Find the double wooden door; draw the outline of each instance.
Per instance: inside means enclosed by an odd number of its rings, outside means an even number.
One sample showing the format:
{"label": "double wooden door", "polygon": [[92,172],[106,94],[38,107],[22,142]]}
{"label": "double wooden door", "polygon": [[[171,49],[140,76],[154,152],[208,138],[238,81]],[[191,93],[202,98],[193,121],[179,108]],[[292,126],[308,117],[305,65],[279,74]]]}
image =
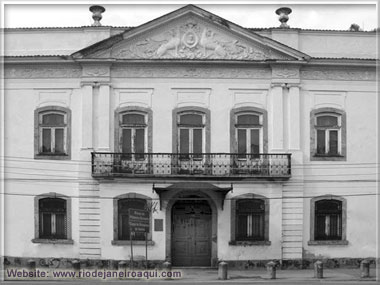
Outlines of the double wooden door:
{"label": "double wooden door", "polygon": [[211,209],[207,202],[208,201],[182,201],[177,203],[173,206],[172,219],[172,262],[174,266],[211,266],[211,230],[212,226],[211,217]]}

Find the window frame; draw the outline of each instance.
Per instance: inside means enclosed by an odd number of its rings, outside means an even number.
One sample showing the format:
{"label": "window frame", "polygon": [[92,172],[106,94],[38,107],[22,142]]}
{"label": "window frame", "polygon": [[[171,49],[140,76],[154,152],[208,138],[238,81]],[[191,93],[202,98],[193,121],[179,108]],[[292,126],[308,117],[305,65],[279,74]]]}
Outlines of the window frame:
{"label": "window frame", "polygon": [[[145,127],[144,138],[144,153],[152,153],[152,144],[153,136],[152,130],[153,120],[152,111],[150,108],[146,108],[137,106],[129,106],[125,107],[122,107],[115,109],[114,129],[115,128],[114,135],[115,133],[114,140],[114,152],[122,152],[121,140],[122,136],[122,128],[129,129],[141,129],[141,127]],[[122,125],[122,117],[128,113],[144,115],[145,121],[145,125]],[[131,135],[131,146],[133,145],[133,141],[132,130]],[[136,159],[139,160],[145,160],[143,159]],[[134,159],[134,156],[131,157]]]}
{"label": "window frame", "polygon": [[[238,154],[238,133],[239,125],[237,124],[237,120],[238,116],[250,114],[254,115],[259,116],[260,128],[260,150],[259,154],[268,153],[268,130],[267,111],[263,109],[255,107],[238,107],[240,108],[235,108],[230,111],[230,152]],[[259,129],[259,126],[254,126],[251,128],[245,128],[248,129]]]}
{"label": "window frame", "polygon": [[[342,110],[337,109],[328,107],[329,108],[322,108],[316,109],[311,111],[310,116],[310,160],[313,161],[329,160],[334,161],[346,161],[346,113]],[[322,116],[332,116],[337,118],[338,126],[328,126],[326,127],[317,125],[317,119]],[[337,137],[338,143],[337,150],[338,148],[338,154],[333,154],[329,153],[330,142],[329,137],[331,131],[337,131],[338,133]],[[325,153],[323,154],[317,152],[318,140],[318,130],[325,130]]]}
{"label": "window frame", "polygon": [[[67,108],[58,106],[44,106],[46,107],[37,108],[34,112],[34,158],[37,159],[66,160],[71,159],[71,110]],[[52,130],[50,136],[51,149],[54,149],[55,145],[53,146],[55,142],[55,130],[64,128],[63,143],[64,153],[42,152],[43,138],[43,129],[48,129]],[[49,114],[58,114],[64,116],[64,125],[60,126],[56,125],[57,126],[51,125],[51,126],[42,124],[42,120],[43,116]]]}
{"label": "window frame", "polygon": [[[235,118],[234,116],[235,122],[235,134],[236,142],[237,146],[238,160],[246,160],[248,159],[247,154],[245,158],[240,157],[239,148],[239,130],[245,130],[246,139],[245,144],[246,150],[246,154],[249,153],[253,153],[250,151],[251,147],[251,134],[252,130],[259,130],[259,151],[257,154],[263,153],[263,115],[262,113],[252,112],[243,111],[241,112],[235,113]],[[239,124],[238,121],[238,117],[243,115],[249,115],[258,116],[259,118],[259,123],[258,125],[254,124]],[[250,157],[253,158],[255,157]]]}
{"label": "window frame", "polygon": [[[206,114],[202,112],[196,111],[184,111],[177,114],[177,129],[178,135],[177,133],[178,140],[177,144],[178,146],[177,153],[183,153],[180,151],[181,147],[181,130],[188,130],[188,135],[189,139],[188,144],[188,153],[195,153],[194,150],[194,131],[197,130],[201,130],[202,135],[201,148],[202,148],[201,153],[205,153],[206,151]],[[185,124],[181,124],[181,116],[186,115],[190,115],[192,114],[200,116],[201,116],[202,122],[203,123],[199,125],[193,124],[195,125]],[[202,158],[198,158],[194,157],[193,159],[198,160],[196,159],[202,160]]]}
{"label": "window frame", "polygon": [[[37,243],[60,244],[73,244],[72,235],[72,228],[71,197],[67,196],[53,192],[50,193],[42,194],[34,197],[34,227],[35,225],[34,237],[32,240],[33,243]],[[41,219],[40,216],[41,215],[40,210],[40,200],[47,198],[52,199],[57,199],[64,200],[66,204],[66,237],[63,239],[41,237],[40,228]]]}
{"label": "window frame", "polygon": [[[119,152],[123,152],[122,148],[123,148],[122,142],[123,138],[123,131],[126,130],[130,130],[131,134],[130,141],[131,148],[131,152],[133,155],[131,156],[131,160],[145,160],[145,158],[144,157],[140,158],[136,157],[137,152],[136,151],[135,140],[136,134],[138,130],[144,130],[144,149],[143,153],[147,153],[148,151],[148,126],[147,122],[148,118],[147,119],[148,115],[146,112],[130,111],[125,111],[127,112],[123,112],[119,113]],[[144,124],[123,124],[123,116],[129,114],[135,114],[143,116],[144,120]]]}
{"label": "window frame", "polygon": [[[228,245],[237,246],[266,246],[271,245],[269,238],[269,228],[270,210],[269,199],[265,196],[249,193],[237,196],[236,196],[231,199],[231,223],[230,221],[231,229],[231,239]],[[237,221],[237,213],[238,209],[237,205],[240,200],[262,200],[264,203],[264,236],[263,240],[239,240],[237,236],[237,230],[238,226]]]}
{"label": "window frame", "polygon": [[[183,107],[175,108],[172,112],[172,120],[173,124],[172,129],[172,153],[179,153],[179,132],[180,126],[179,121],[180,115],[189,114],[193,113],[202,115],[203,128],[202,137],[202,144],[203,142],[202,149],[203,153],[210,153],[210,110],[202,107],[194,106],[187,107]],[[185,126],[182,127],[185,128]]]}
{"label": "window frame", "polygon": [[[152,203],[152,198],[142,194],[134,193],[127,193],[114,197],[113,202],[113,239],[111,242],[112,245],[130,245],[131,241],[129,240],[123,240],[119,239],[119,204],[119,200],[128,199],[140,199],[145,200],[147,204]],[[147,236],[148,241],[148,245],[153,245],[154,243],[152,239],[152,233],[153,229],[152,226],[153,214],[154,213],[150,212],[149,227],[149,232]],[[132,240],[133,245],[145,245],[145,240]]]}
{"label": "window frame", "polygon": [[[265,205],[265,201],[262,199],[253,198],[249,199],[238,199],[236,202],[236,210],[235,217],[236,223],[235,221],[236,232],[235,230],[236,236],[235,234],[236,241],[265,241]],[[247,215],[253,215],[253,213],[258,213],[259,215],[260,222],[262,223],[262,228],[259,230],[263,232],[258,234],[257,233],[257,238],[255,238],[253,228],[251,228],[251,232],[252,236],[250,237],[244,237],[240,236],[239,232],[240,216]],[[250,211],[242,211],[240,208],[240,204],[245,202],[258,203],[259,205],[264,207],[263,209],[257,209],[251,208]],[[251,226],[252,226],[253,221],[250,222]],[[247,225],[247,229],[249,232],[249,228]],[[247,223],[248,225],[248,220]]]}
{"label": "window frame", "polygon": [[[310,200],[310,241],[307,243],[310,245],[347,245],[348,243],[346,238],[347,218],[347,202],[345,198],[339,196],[331,195],[325,195],[321,196],[315,197]],[[316,203],[323,200],[333,200],[341,202],[341,239],[335,239],[326,240],[316,239],[315,233],[316,235]]]}

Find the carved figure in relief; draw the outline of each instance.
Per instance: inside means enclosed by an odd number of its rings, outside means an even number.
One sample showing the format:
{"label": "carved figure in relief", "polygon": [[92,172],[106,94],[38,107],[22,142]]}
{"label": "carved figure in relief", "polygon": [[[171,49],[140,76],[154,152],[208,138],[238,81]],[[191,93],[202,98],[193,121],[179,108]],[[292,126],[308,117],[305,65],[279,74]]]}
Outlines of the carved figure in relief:
{"label": "carved figure in relief", "polygon": [[178,34],[175,29],[168,31],[172,38],[168,40],[169,41],[165,43],[160,46],[157,50],[157,54],[158,56],[162,56],[166,54],[166,52],[170,50],[174,50],[174,55],[177,56],[178,56],[178,49],[181,42],[181,40],[179,36],[179,32]]}
{"label": "carved figure in relief", "polygon": [[201,38],[199,44],[203,51],[204,56],[207,57],[207,50],[211,50],[213,54],[218,55],[216,56],[226,57],[227,54],[225,50],[214,38],[214,32],[205,28],[202,33]]}

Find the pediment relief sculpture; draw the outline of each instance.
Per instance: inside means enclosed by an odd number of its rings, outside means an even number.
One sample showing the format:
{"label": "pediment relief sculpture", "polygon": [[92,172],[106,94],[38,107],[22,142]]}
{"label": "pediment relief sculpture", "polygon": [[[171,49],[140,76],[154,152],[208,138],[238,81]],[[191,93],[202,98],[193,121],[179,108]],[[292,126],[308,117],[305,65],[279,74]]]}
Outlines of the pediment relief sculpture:
{"label": "pediment relief sculpture", "polygon": [[[241,60],[261,60],[270,59],[274,56],[270,49],[258,45],[249,44],[243,41],[217,29],[192,21],[187,21],[184,25],[172,26],[167,30],[149,37],[139,38],[122,46],[120,45],[114,47],[111,53],[111,57],[115,58],[130,59],[140,59],[144,58],[151,59],[216,59]],[[283,57],[276,53],[275,58]]]}

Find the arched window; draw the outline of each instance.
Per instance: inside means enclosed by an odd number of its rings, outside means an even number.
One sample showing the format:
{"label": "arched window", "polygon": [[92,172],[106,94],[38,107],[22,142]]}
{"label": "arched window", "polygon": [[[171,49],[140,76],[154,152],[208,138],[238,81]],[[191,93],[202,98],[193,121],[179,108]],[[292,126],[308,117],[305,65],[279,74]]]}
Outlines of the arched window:
{"label": "arched window", "polygon": [[188,107],[181,107],[173,110],[173,146],[172,151],[174,155],[172,157],[172,173],[187,174],[202,174],[210,172],[210,156],[205,154],[210,152],[210,111],[202,107],[190,106]]}
{"label": "arched window", "polygon": [[236,240],[240,241],[249,240],[257,241],[261,241],[265,239],[264,233],[265,225],[265,204],[264,200],[258,199],[242,199],[237,201],[236,206],[236,228],[237,226],[236,235]]}
{"label": "arched window", "polygon": [[31,242],[38,243],[63,243],[72,244],[73,242],[71,238],[71,200],[69,197],[55,193],[49,193],[47,194],[43,194],[35,197],[35,237]]}
{"label": "arched window", "polygon": [[[130,240],[130,233],[131,235],[129,224],[129,210],[132,209],[146,210],[147,206],[147,203],[145,199],[135,199],[127,198],[125,199],[119,199],[118,202],[118,240]],[[140,232],[136,232],[132,238],[135,240],[145,240],[145,234]]]}
{"label": "arched window", "polygon": [[129,106],[116,109],[115,112],[115,141],[114,148],[116,153],[114,163],[114,171],[122,173],[145,174],[152,172],[151,163],[151,158],[149,154],[152,152],[152,109],[135,106]]}
{"label": "arched window", "polygon": [[[267,140],[268,133],[267,122],[267,112],[266,110],[254,107],[241,107],[230,110],[230,121],[231,153],[237,153],[239,159],[245,159],[256,158],[261,153],[267,153],[268,149]],[[246,154],[254,154],[251,156]]]}
{"label": "arched window", "polygon": [[[235,114],[235,135],[237,143],[237,151],[239,159],[247,159],[251,157],[258,157],[258,154],[263,153],[263,117],[261,114],[250,112],[243,112]],[[252,155],[247,156],[251,153]]]}
{"label": "arched window", "polygon": [[341,137],[341,131],[340,133],[341,126],[341,119],[339,115],[322,113],[316,115],[316,123],[315,127],[316,131],[316,154],[321,155],[337,155],[341,153],[341,143],[340,145]]}
{"label": "arched window", "polygon": [[346,210],[347,208],[346,199],[338,196],[325,195],[323,196],[315,197],[311,199],[311,213],[310,238],[309,245],[328,244],[347,244],[346,235]]}
{"label": "arched window", "polygon": [[337,200],[320,200],[315,203],[315,240],[342,240],[342,202]]}
{"label": "arched window", "polygon": [[179,143],[178,141],[179,148],[179,152],[182,159],[189,159],[189,154],[192,153],[194,159],[202,159],[202,155],[205,151],[205,114],[198,112],[186,112],[182,113],[179,113],[177,119]]}
{"label": "arched window", "polygon": [[62,159],[69,158],[70,152],[70,130],[71,112],[66,108],[54,106],[49,107],[45,107],[35,110],[35,141],[36,139],[35,147],[35,157],[39,158]]}
{"label": "arched window", "polygon": [[[114,210],[114,217],[113,221],[114,229],[114,234],[112,244],[115,245],[122,245],[129,244],[131,239],[131,233],[129,223],[129,209],[146,210],[149,212],[149,230],[147,233],[147,237],[149,244],[153,244],[152,239],[152,210],[151,208],[153,205],[151,198],[147,196],[141,194],[133,193],[128,193],[115,197],[113,202]],[[145,242],[145,232],[135,232],[132,237],[134,244],[142,244],[142,242]]]}
{"label": "arched window", "polygon": [[269,201],[266,197],[254,194],[244,194],[231,198],[231,238],[230,245],[270,245],[269,236]]}
{"label": "arched window", "polygon": [[145,113],[134,111],[127,111],[129,112],[120,113],[119,120],[120,133],[119,131],[120,139],[119,137],[120,144],[119,148],[125,159],[144,160],[144,153],[148,153],[147,144],[147,114]]}
{"label": "arched window", "polygon": [[311,112],[311,160],[327,160],[325,159],[340,160],[345,159],[346,151],[346,117],[344,111],[333,108],[320,108]]}
{"label": "arched window", "polygon": [[44,198],[39,200],[39,237],[47,239],[67,239],[67,217],[66,200],[58,198]]}

